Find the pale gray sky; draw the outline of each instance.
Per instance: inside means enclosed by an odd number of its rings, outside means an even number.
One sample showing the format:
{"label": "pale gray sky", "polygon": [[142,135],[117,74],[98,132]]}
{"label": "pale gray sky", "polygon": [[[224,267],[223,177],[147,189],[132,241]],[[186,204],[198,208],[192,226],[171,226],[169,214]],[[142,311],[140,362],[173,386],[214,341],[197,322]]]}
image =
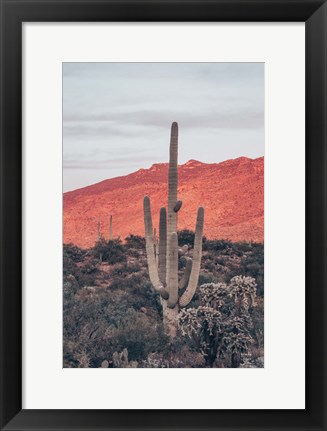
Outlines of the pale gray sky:
{"label": "pale gray sky", "polygon": [[168,162],[170,125],[174,121],[179,122],[179,165],[191,159],[212,163],[242,156],[254,158],[264,155],[264,63],[63,63],[63,137],[64,191],[76,189],[110,178],[128,174],[142,168],[149,168],[153,163]]}

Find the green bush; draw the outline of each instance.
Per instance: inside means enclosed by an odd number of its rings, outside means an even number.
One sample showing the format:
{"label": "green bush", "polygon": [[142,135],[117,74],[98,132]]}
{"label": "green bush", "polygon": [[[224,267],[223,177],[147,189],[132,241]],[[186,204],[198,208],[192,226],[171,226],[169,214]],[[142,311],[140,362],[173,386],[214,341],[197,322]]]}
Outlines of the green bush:
{"label": "green bush", "polygon": [[84,258],[86,254],[86,251],[73,244],[69,243],[70,244],[64,244],[63,247],[63,255],[70,259],[74,262],[81,262]]}
{"label": "green bush", "polygon": [[204,250],[209,251],[222,251],[227,249],[231,244],[231,242],[224,240],[207,240],[204,246]]}
{"label": "green bush", "polygon": [[141,250],[145,251],[145,238],[137,235],[130,234],[130,235],[125,238],[125,247],[127,250],[132,248]]}
{"label": "green bush", "polygon": [[114,275],[124,276],[125,277],[131,274],[139,272],[143,269],[142,268],[138,263],[129,263],[125,262],[122,264],[120,264],[115,267],[112,271],[111,274]]}
{"label": "green bush", "polygon": [[106,262],[110,264],[114,264],[127,261],[127,259],[125,250],[122,244],[120,239],[116,239],[107,241],[102,238],[97,242],[93,248],[93,255],[99,257],[100,261]]}
{"label": "green bush", "polygon": [[145,314],[137,312],[133,308],[129,308],[124,315],[116,327],[112,327],[109,329],[110,333],[110,342],[117,351],[127,347],[130,360],[144,360],[150,352],[159,351],[165,346],[168,341],[161,324],[154,325]]}
{"label": "green bush", "polygon": [[184,229],[185,230],[178,231],[178,244],[181,248],[184,245],[188,245],[192,247],[193,249],[194,245],[195,232],[194,234],[194,232],[190,230]]}
{"label": "green bush", "polygon": [[[178,244],[181,248],[184,245],[188,245],[192,247],[193,249],[194,245],[195,232],[187,229],[182,230],[178,231]],[[205,236],[203,236],[203,245],[205,244],[207,240]]]}

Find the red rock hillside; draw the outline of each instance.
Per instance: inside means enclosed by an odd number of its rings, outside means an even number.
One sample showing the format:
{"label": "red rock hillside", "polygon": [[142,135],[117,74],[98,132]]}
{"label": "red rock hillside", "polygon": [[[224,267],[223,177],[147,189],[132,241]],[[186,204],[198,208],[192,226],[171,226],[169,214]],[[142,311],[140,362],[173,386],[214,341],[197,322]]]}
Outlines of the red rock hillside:
{"label": "red rock hillside", "polygon": [[[251,240],[262,243],[264,239],[264,158],[251,159],[242,157],[220,163],[207,164],[192,160],[179,167],[178,198],[184,202],[179,212],[178,229],[194,229],[198,206],[205,207],[205,223],[204,234],[209,239],[228,239],[234,241]],[[159,207],[167,205],[167,185],[168,163],[154,164],[150,169],[141,169],[129,175],[106,180],[99,183],[64,194],[64,243],[72,243],[85,248],[92,247],[97,239],[97,229],[98,219],[101,223],[101,232],[107,240],[109,233],[109,216],[113,214],[113,236],[123,239],[130,234],[144,236],[143,211],[143,197],[148,194],[151,199],[153,222],[158,232]]]}

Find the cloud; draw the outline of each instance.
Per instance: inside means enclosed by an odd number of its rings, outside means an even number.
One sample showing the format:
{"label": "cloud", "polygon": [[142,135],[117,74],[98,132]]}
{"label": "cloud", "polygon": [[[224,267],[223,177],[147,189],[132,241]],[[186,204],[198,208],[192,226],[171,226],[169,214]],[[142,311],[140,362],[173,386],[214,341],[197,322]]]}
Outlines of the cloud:
{"label": "cloud", "polygon": [[[258,156],[264,153],[264,65],[256,63],[63,63],[63,128],[64,170],[70,173],[68,182],[73,180],[74,174],[81,186],[89,184],[100,176],[100,171],[110,171],[111,176],[120,175],[156,162],[166,161],[170,126],[173,121],[179,122],[181,140],[180,159],[195,158],[204,161],[219,161],[243,155]],[[79,175],[77,170],[86,171]]]}
{"label": "cloud", "polygon": [[127,155],[126,157],[115,158],[111,158],[106,160],[82,160],[78,158],[64,161],[64,169],[90,169],[94,170],[115,168],[123,166],[125,167],[128,166],[134,167],[144,164],[151,163],[160,162],[160,159],[154,161],[153,157],[135,156],[131,157]]}
{"label": "cloud", "polygon": [[149,132],[149,127],[152,128],[167,130],[173,121],[178,121],[182,127],[190,129],[200,128],[221,129],[245,129],[262,128],[263,124],[264,114],[263,110],[248,110],[230,109],[229,113],[216,110],[210,112],[200,113],[191,113],[179,112],[174,115],[170,112],[140,110],[126,112],[122,115],[118,113],[102,114],[77,115],[65,118],[64,125],[64,135],[84,135],[86,134],[94,136],[98,135],[111,137],[114,136],[134,136],[142,129],[146,130],[146,136]]}

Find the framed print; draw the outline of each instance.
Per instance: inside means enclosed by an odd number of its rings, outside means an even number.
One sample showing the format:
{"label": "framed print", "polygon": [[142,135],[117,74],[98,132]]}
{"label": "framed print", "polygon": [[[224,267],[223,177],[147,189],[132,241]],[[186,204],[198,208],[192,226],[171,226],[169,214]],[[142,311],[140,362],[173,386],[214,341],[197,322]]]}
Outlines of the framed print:
{"label": "framed print", "polygon": [[[64,215],[63,228],[64,314],[63,367],[68,368],[213,368],[264,367],[264,319],[263,286],[264,275],[263,226],[264,147],[263,143],[264,63],[63,63],[63,147]],[[113,137],[110,152],[105,165],[114,177],[90,186],[75,188],[76,180],[89,185],[94,175],[101,176],[103,157],[107,152],[107,136]],[[169,165],[155,162],[165,157],[167,150],[161,137],[164,126],[172,115],[180,120],[170,125]],[[240,298],[228,302],[239,290],[248,293],[241,308],[235,307]],[[249,127],[240,126],[245,113],[237,113],[245,98],[249,104],[244,121]],[[81,84],[86,102],[74,104]],[[233,141],[242,140],[242,157],[232,157],[238,150]],[[235,123],[225,139],[226,116]],[[221,104],[222,93],[224,101],[233,100],[224,116]],[[225,307],[216,308],[214,297],[224,297]],[[152,139],[147,143],[137,137],[151,131]],[[198,106],[192,115],[187,111],[190,103]],[[81,138],[82,126],[92,137]],[[207,137],[195,133],[205,128],[209,131]],[[92,95],[99,92],[106,95],[102,101]],[[236,326],[241,322],[242,330],[235,339]],[[201,140],[206,141],[206,150],[196,145]],[[85,301],[91,308],[89,317],[83,305]],[[242,192],[238,197],[233,190],[236,184]],[[218,114],[222,123],[215,131]],[[168,210],[164,201],[166,194],[170,202]],[[238,98],[233,97],[235,85],[238,89]],[[217,92],[208,104],[209,93]],[[130,118],[126,124],[120,123],[123,118]],[[225,329],[217,330],[216,326],[223,324]],[[238,256],[241,265],[234,265]],[[87,107],[86,112],[81,112],[81,106]],[[145,131],[137,130],[142,123]],[[126,80],[129,90],[125,95]],[[187,149],[182,144],[183,140],[187,142]],[[253,158],[243,156],[254,153]],[[177,162],[183,157],[184,164]],[[210,163],[214,159],[221,163]]]}
{"label": "framed print", "polygon": [[1,430],[34,429],[285,429],[326,430],[326,240],[325,236],[326,202],[325,177],[326,159],[326,2],[309,0],[275,1],[190,2],[32,1],[17,2],[1,0],[1,200]]}

